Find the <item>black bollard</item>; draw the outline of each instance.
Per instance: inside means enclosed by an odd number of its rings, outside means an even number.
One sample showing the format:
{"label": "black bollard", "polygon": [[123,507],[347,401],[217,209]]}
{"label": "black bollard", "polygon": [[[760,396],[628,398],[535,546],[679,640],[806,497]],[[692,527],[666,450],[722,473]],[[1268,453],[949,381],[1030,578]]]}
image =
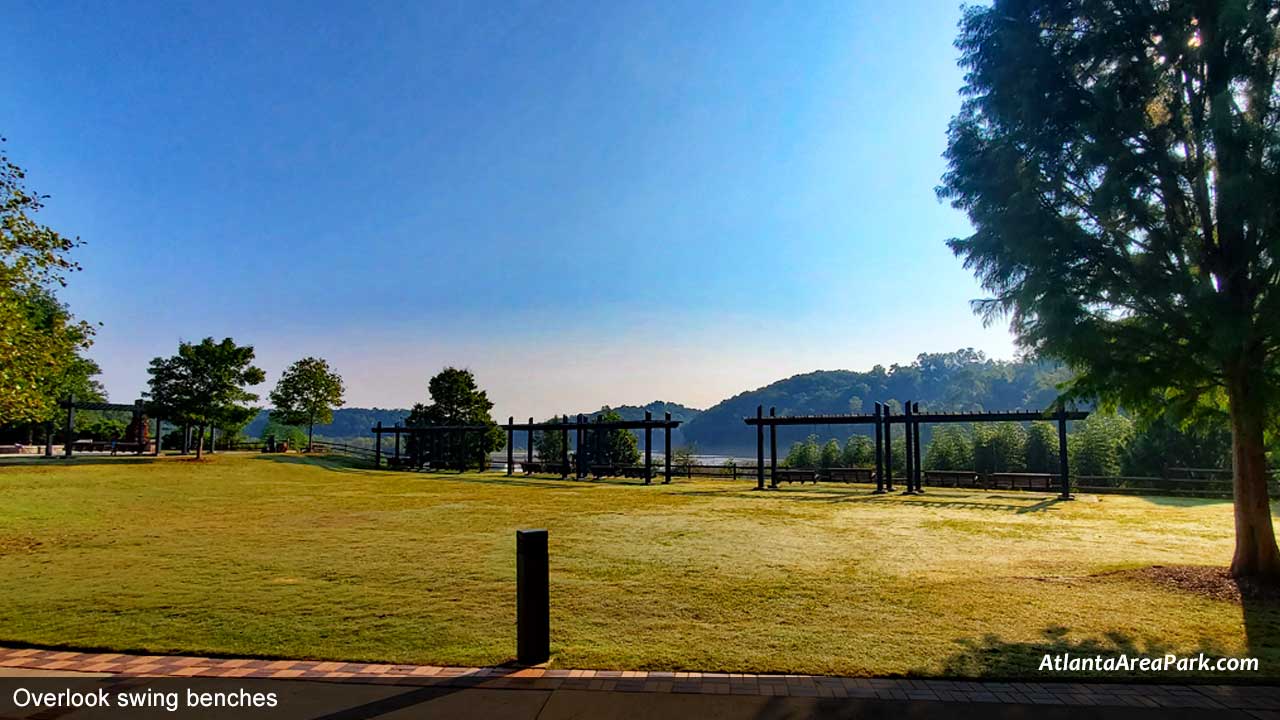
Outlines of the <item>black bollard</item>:
{"label": "black bollard", "polygon": [[544,529],[517,530],[517,661],[524,665],[534,665],[546,662],[550,657],[548,531]]}

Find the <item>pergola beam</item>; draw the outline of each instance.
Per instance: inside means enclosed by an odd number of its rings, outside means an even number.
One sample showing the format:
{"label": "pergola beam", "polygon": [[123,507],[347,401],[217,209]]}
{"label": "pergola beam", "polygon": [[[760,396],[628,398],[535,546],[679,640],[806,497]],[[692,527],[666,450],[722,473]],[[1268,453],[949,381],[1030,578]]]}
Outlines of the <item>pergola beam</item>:
{"label": "pergola beam", "polygon": [[[913,413],[911,421],[925,423],[1023,421],[1056,421],[1060,414],[1055,410],[1040,411],[971,412],[955,413]],[[748,425],[762,424],[783,426],[828,424],[837,425],[876,424],[878,418],[873,414],[862,414],[854,415],[835,415],[782,416],[772,417],[745,417],[744,422]],[[1083,411],[1068,411],[1064,413],[1066,420],[1082,420],[1088,417],[1090,413]],[[886,415],[886,423],[904,423],[908,421],[904,415]]]}

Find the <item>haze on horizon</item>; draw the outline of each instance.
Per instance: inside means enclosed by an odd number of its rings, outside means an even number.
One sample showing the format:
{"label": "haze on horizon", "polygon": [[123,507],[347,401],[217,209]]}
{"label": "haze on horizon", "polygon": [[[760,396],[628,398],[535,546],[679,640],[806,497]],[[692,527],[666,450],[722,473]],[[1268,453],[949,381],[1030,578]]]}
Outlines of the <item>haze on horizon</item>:
{"label": "haze on horizon", "polygon": [[910,362],[918,353],[973,347],[999,359],[1014,355],[1005,327],[984,328],[967,303],[984,294],[943,241],[970,231],[964,216],[935,200],[947,124],[960,103],[954,39],[960,4],[920,1],[885,5],[819,0],[790,8],[771,3],[576,3],[547,0],[481,7],[473,3],[380,3],[370,8],[328,3],[217,4],[143,3],[106,9],[69,3],[13,6],[6,15],[12,29],[0,57],[12,71],[0,108],[0,132],[34,188],[51,196],[40,220],[89,243],[74,256],[84,267],[61,295],[80,318],[103,323],[92,351],[112,399],[133,400],[145,387],[148,360],[173,353],[179,340],[230,336],[255,346],[269,380],[257,389],[264,397],[285,365],[306,354],[326,357],[346,378],[348,406],[404,407],[426,399],[426,379],[446,365],[472,368],[504,420],[664,399],[700,408],[799,372]]}

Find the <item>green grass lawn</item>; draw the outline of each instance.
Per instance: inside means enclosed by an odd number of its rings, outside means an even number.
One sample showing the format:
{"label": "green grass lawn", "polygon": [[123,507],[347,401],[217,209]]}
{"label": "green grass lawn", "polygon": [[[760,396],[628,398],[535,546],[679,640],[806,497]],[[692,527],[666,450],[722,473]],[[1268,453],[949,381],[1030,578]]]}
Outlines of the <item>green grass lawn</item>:
{"label": "green grass lawn", "polygon": [[1262,657],[1262,677],[1275,678],[1280,658],[1280,609],[1218,600],[1113,571],[1159,564],[1225,565],[1232,551],[1232,508],[1226,501],[1108,496],[1061,503],[1039,494],[931,489],[923,498],[868,495],[867,489],[824,485],[757,493],[748,482],[679,480],[671,486],[375,471],[293,456],[219,455],[208,461],[105,459],[16,463],[0,469],[0,642],[124,650],[476,665],[508,662],[514,655],[514,530],[541,526],[551,530],[553,667],[1035,677],[1043,652],[1242,655]]}

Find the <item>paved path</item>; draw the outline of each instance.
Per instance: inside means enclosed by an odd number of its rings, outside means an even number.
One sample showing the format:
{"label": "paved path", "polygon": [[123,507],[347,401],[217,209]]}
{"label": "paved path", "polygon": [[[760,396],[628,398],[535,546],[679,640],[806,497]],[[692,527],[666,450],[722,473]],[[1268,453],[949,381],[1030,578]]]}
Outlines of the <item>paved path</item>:
{"label": "paved path", "polygon": [[[290,688],[332,688],[347,703],[340,712],[308,714],[334,720],[443,715],[525,718],[594,717],[668,718],[686,716],[735,718],[808,717],[1033,717],[1044,720],[1060,717],[1196,717],[1213,716],[1280,720],[1280,686],[1259,686],[1095,683],[1089,682],[979,682],[940,680],[843,678],[822,676],[572,670],[497,667],[481,668],[82,653],[34,649],[0,648],[0,674],[28,677],[64,674],[97,681],[105,678],[196,678],[272,682],[287,680]],[[361,701],[357,686],[372,694]],[[405,715],[411,707],[423,711]]]}

